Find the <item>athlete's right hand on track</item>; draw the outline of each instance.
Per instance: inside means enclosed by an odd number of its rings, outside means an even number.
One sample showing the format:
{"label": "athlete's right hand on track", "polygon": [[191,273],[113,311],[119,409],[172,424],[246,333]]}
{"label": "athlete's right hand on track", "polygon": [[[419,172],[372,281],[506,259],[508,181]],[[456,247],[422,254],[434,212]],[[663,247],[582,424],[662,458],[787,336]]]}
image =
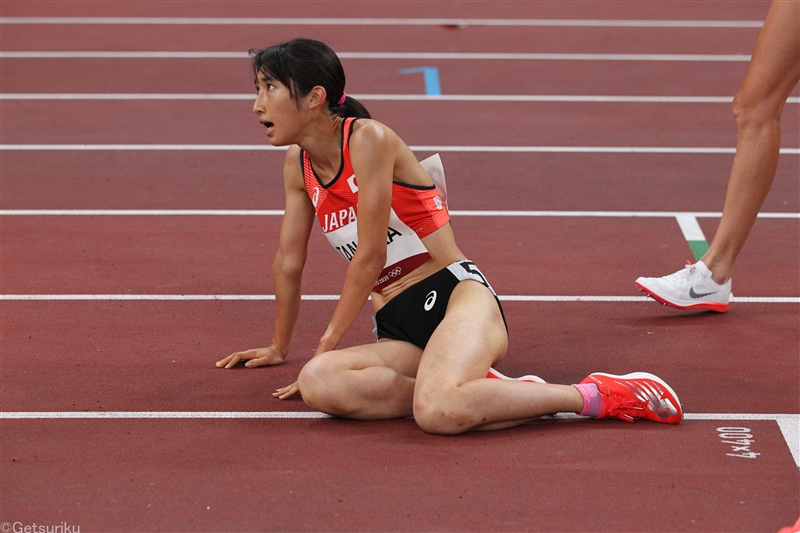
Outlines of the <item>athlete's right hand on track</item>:
{"label": "athlete's right hand on track", "polygon": [[285,359],[285,355],[273,344],[268,347],[252,349],[240,352],[236,352],[217,362],[215,367],[229,369],[235,367],[240,361],[245,361],[245,367],[252,368],[263,366],[279,365],[283,363]]}

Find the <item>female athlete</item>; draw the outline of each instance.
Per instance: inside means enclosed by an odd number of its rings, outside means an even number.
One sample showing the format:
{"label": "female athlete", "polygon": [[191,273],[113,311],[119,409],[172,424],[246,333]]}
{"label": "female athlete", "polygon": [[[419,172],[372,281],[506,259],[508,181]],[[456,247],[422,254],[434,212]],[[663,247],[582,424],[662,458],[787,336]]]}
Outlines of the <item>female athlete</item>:
{"label": "female athlete", "polygon": [[[504,358],[509,341],[500,301],[479,269],[458,249],[442,195],[407,145],[388,127],[374,120],[358,101],[345,95],[345,74],[336,54],[322,42],[298,39],[262,50],[251,50],[257,95],[253,109],[273,146],[289,146],[284,165],[285,209],[273,271],[277,307],[274,334],[268,347],[236,352],[216,363],[219,368],[232,368],[243,360],[248,368],[281,364],[287,356],[301,300],[301,280],[310,233],[316,217],[329,241],[349,262],[340,299],[312,359],[303,367],[296,382],[273,393],[282,400],[299,392],[310,407],[334,416],[368,420],[413,417],[424,431],[439,434],[508,428],[550,413],[569,412],[599,418],[644,419],[677,424],[683,416],[677,396],[664,381],[646,372],[618,376],[596,373],[577,385],[545,384],[533,376],[513,380],[491,369]],[[370,296],[376,316],[378,343],[338,349],[339,342]]]}

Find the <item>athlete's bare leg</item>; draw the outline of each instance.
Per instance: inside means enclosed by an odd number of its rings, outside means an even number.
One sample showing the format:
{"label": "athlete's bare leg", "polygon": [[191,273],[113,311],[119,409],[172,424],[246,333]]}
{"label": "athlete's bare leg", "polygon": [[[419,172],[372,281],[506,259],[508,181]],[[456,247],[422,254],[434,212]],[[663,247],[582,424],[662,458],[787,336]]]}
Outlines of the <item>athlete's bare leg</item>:
{"label": "athlete's bare leg", "polygon": [[721,221],[716,233],[702,260],[712,272],[714,281],[721,284],[730,278],[734,263],[750,232],[765,198],[772,184],[778,164],[780,141],[780,120],[785,101],[800,79],[800,3],[796,0],[776,0],[772,4],[756,44],[748,70],[734,99],[733,110],[736,118],[738,135],[736,152],[729,180]]}
{"label": "athlete's bare leg", "polygon": [[451,296],[446,316],[427,344],[418,369],[414,398],[414,417],[419,426],[426,431],[439,434],[454,434],[472,430],[498,429],[515,426],[543,415],[561,412],[581,412],[584,400],[573,386],[485,379],[489,368],[503,359],[507,349],[507,334],[499,308],[491,292],[482,285],[473,281],[465,281],[458,284]]}
{"label": "athlete's bare leg", "polygon": [[413,416],[412,406],[416,374],[422,352],[417,346],[403,341],[386,340],[376,343],[323,353],[311,359],[301,370],[297,383],[304,400],[310,407],[335,416],[364,420],[379,420]]}
{"label": "athlete's bare leg", "polygon": [[383,419],[413,416],[422,429],[431,433],[452,434],[478,429],[498,429],[518,425],[543,415],[561,412],[581,412],[584,399],[573,386],[486,379],[489,368],[503,359],[507,348],[507,334],[497,303],[488,289],[475,281],[464,281],[457,285],[451,296],[446,316],[431,338],[424,352],[411,344],[399,341],[388,341],[325,353],[314,358],[303,368],[298,379],[300,391],[309,406],[332,415],[357,419]]}

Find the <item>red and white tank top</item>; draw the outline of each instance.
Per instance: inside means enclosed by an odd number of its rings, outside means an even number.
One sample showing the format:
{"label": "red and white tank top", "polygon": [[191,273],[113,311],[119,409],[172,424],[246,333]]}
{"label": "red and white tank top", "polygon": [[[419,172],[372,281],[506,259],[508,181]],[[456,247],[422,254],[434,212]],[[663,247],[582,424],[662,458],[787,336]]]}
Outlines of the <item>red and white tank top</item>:
{"label": "red and white tank top", "polygon": [[[415,186],[394,181],[393,185],[391,209],[387,235],[387,262],[372,290],[379,291],[389,284],[401,278],[429,260],[430,256],[421,239],[446,224],[450,220],[446,202],[446,191],[440,191],[434,186]],[[301,160],[306,191],[314,207],[323,232],[332,246],[349,262],[355,254],[358,242],[357,225],[358,183],[350,162],[349,140],[356,118],[346,118],[343,126],[342,159],[339,173],[329,184],[323,185],[314,172],[308,154],[301,150]],[[437,155],[422,163],[439,186],[444,188],[443,170]]]}

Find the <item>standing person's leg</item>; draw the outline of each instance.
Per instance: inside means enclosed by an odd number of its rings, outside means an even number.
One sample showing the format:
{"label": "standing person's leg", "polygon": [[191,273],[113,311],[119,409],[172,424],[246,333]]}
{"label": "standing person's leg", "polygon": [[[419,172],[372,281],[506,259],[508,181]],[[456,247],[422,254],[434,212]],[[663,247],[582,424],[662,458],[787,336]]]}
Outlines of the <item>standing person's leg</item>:
{"label": "standing person's leg", "polygon": [[776,0],[771,7],[757,42],[750,64],[740,88],[734,99],[733,110],[737,123],[737,148],[729,180],[721,221],[713,240],[702,260],[712,273],[712,279],[719,284],[728,282],[735,261],[747,238],[773,181],[778,163],[780,144],[780,121],[785,102],[800,78],[800,2],[793,0]]}
{"label": "standing person's leg", "polygon": [[800,79],[800,3],[796,0],[774,0],[758,38],[747,72],[734,99],[733,110],[737,123],[737,146],[728,186],[720,224],[707,252],[697,263],[671,275],[658,278],[638,278],[635,285],[661,303],[681,309],[708,309],[720,312],[727,311],[731,286],[730,282],[733,266],[750,232],[773,181],[778,163],[780,144],[780,121],[785,101]]}

